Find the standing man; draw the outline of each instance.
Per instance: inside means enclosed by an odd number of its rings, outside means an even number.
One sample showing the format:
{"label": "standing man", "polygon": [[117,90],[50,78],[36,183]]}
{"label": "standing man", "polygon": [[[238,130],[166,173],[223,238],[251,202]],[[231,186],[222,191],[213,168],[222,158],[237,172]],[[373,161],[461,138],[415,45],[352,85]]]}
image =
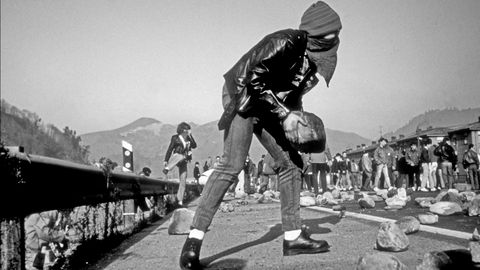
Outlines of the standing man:
{"label": "standing man", "polygon": [[453,188],[453,184],[454,180],[453,175],[453,164],[456,164],[457,160],[457,157],[454,149],[451,145],[450,139],[446,136],[434,151],[434,155],[438,156],[438,162],[442,173],[441,173],[443,181],[445,181],[445,185],[450,189]]}
{"label": "standing man", "polygon": [[477,154],[474,150],[474,146],[473,144],[469,144],[468,149],[464,154],[463,159],[464,164],[468,167],[465,168],[467,169],[469,178],[471,183],[472,189],[476,190],[480,189],[479,186],[479,181],[477,172],[479,165],[479,159]]}
{"label": "standing man", "polygon": [[168,148],[165,156],[163,173],[167,175],[170,170],[176,166],[178,167],[179,171],[179,187],[177,193],[177,198],[179,206],[183,205],[183,198],[185,190],[187,173],[187,163],[191,161],[192,157],[192,149],[196,148],[197,145],[191,133],[191,129],[190,125],[185,122],[181,122],[177,127],[177,134],[172,136],[170,144]]}
{"label": "standing man", "polygon": [[339,33],[342,26],[338,14],[325,3],[320,1],[308,8],[303,15],[299,30],[289,29],[278,31],[268,35],[244,55],[224,76],[223,98],[224,112],[219,122],[219,129],[224,131],[224,151],[220,164],[209,177],[193,220],[192,229],[180,254],[180,265],[182,269],[201,269],[199,254],[204,236],[228,188],[235,180],[242,169],[251,144],[253,133],[275,160],[275,170],[279,176],[279,184],[282,222],[284,234],[283,249],[284,256],[325,252],[330,248],[326,241],[311,239],[301,223],[299,202],[300,196],[302,160],[299,151],[300,145],[295,144],[303,139],[297,135],[299,130],[306,126],[316,138],[313,144],[317,151],[323,151],[325,146],[325,133],[321,120],[310,115],[302,113],[302,96],[313,88],[318,82],[317,73],[324,77],[327,87],[335,71],[339,41]]}
{"label": "standing man", "polygon": [[429,154],[429,147],[432,143],[431,139],[427,138],[423,143],[420,152],[420,164],[422,169],[421,178],[421,191],[425,192],[429,191],[426,187],[428,183],[431,192],[436,190],[435,185],[431,176],[431,170],[430,172],[431,164],[430,166],[431,160]]}
{"label": "standing man", "polygon": [[419,167],[420,159],[420,153],[417,148],[417,144],[413,141],[410,145],[410,148],[406,151],[405,158],[408,165],[409,165],[408,170],[408,186],[406,187],[413,187],[413,191],[420,190],[421,185],[420,178],[420,165]]}
{"label": "standing man", "polygon": [[379,145],[374,152],[374,161],[376,165],[376,171],[374,185],[374,189],[376,192],[379,188],[379,183],[382,172],[383,174],[386,185],[389,190],[393,188],[391,184],[389,175],[388,170],[388,164],[390,164],[393,157],[393,149],[387,145],[388,141],[387,139],[383,137],[379,139]]}
{"label": "standing man", "polygon": [[310,154],[310,158],[312,165],[312,169],[315,180],[320,186],[321,187],[320,192],[326,192],[327,190],[327,181],[326,177],[328,172],[329,172],[329,168],[328,163],[332,158],[332,157],[329,149],[327,145],[326,148],[324,152],[320,153],[312,153]]}
{"label": "standing man", "polygon": [[371,190],[371,185],[372,171],[373,173],[372,166],[372,161],[369,156],[369,152],[364,152],[361,159],[361,163],[360,169],[362,172],[362,181],[363,183],[362,188],[364,191]]}

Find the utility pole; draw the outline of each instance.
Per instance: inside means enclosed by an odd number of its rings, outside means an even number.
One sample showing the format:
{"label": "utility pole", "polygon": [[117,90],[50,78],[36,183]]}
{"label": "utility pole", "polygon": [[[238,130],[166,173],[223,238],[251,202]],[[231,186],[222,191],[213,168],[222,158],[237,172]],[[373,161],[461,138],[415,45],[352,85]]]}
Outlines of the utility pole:
{"label": "utility pole", "polygon": [[379,128],[380,138],[384,137],[383,136],[382,125],[380,125]]}

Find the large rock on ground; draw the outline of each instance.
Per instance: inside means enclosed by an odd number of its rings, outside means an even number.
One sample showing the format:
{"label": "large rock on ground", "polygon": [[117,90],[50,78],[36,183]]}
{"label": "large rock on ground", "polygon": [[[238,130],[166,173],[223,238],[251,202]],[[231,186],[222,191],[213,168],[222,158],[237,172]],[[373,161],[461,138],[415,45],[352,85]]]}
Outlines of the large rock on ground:
{"label": "large rock on ground", "polygon": [[269,190],[266,191],[262,194],[265,196],[267,196],[273,198],[275,197],[274,192],[273,192]]}
{"label": "large rock on ground", "polygon": [[476,198],[476,197],[469,203],[468,210],[468,215],[471,216],[476,216],[480,215],[480,198]]}
{"label": "large rock on ground", "polygon": [[428,225],[429,224],[434,224],[438,222],[438,215],[430,214],[419,214],[418,217],[419,222],[422,224]]}
{"label": "large rock on ground", "polygon": [[430,206],[429,211],[436,214],[441,215],[451,215],[462,212],[463,211],[461,207],[457,203],[451,202],[440,201],[435,203]]}
{"label": "large rock on ground", "polygon": [[[435,202],[439,202],[442,201],[443,197],[444,197],[448,194],[447,193],[446,191],[441,191],[435,198]],[[433,201],[432,202],[433,204]]]}
{"label": "large rock on ground", "polygon": [[235,193],[234,198],[237,199],[244,199],[248,196],[247,195],[245,192],[241,191],[235,191]]}
{"label": "large rock on ground", "polygon": [[477,228],[475,228],[473,233],[472,234],[472,241],[480,241],[480,234]]}
{"label": "large rock on ground", "polygon": [[352,192],[353,193],[347,192],[340,192],[340,198],[345,201],[355,200],[354,199],[354,193]]}
{"label": "large rock on ground", "polygon": [[408,269],[399,259],[394,256],[390,254],[382,253],[369,253],[359,258],[355,269],[358,270],[406,270]]}
{"label": "large rock on ground", "polygon": [[273,201],[273,198],[271,196],[267,196],[263,195],[256,201],[259,203],[269,203]]}
{"label": "large rock on ground", "polygon": [[331,193],[333,197],[333,199],[339,199],[340,197],[340,191],[337,189],[333,189]]}
{"label": "large rock on ground", "polygon": [[435,201],[435,198],[431,197],[417,197],[416,199],[415,197],[415,201],[418,205],[419,204],[422,202],[426,201],[430,203]]}
{"label": "large rock on ground", "polygon": [[403,200],[407,200],[407,192],[405,188],[398,188],[397,190],[397,194],[398,198],[402,199]]}
{"label": "large rock on ground", "polygon": [[406,205],[406,201],[401,199],[396,196],[390,198],[387,198],[385,201],[385,202],[387,205],[388,206],[399,206],[404,207]]}
{"label": "large rock on ground", "polygon": [[477,196],[475,192],[471,191],[464,191],[466,192],[461,192],[459,195],[463,197],[466,201],[470,202],[471,201]]}
{"label": "large rock on ground", "polygon": [[[233,212],[234,210],[234,206],[230,203],[228,203],[222,202],[219,207],[219,211],[224,213]],[[237,202],[238,204],[238,201]]]}
{"label": "large rock on ground", "polygon": [[322,195],[317,195],[316,199],[315,197],[316,203],[316,205],[323,206],[321,205],[326,205],[328,203],[328,199],[326,198]]}
{"label": "large rock on ground", "polygon": [[421,263],[415,268],[418,270],[423,270],[446,269],[473,269],[472,258],[470,251],[463,249],[457,249],[459,250],[436,251],[430,252],[425,254],[423,259]]}
{"label": "large rock on ground", "polygon": [[381,196],[375,195],[371,195],[368,197],[372,198],[375,202],[383,202],[384,200]]}
{"label": "large rock on ground", "polygon": [[278,191],[274,191],[276,192],[273,192],[274,197],[272,198],[276,199],[280,199],[280,192]]}
{"label": "large rock on ground", "polygon": [[300,206],[304,207],[315,206],[316,204],[315,198],[308,196],[304,196],[300,197]]}
{"label": "large rock on ground", "polygon": [[385,200],[388,198],[387,193],[388,195],[388,191],[385,189],[380,189],[376,191],[376,195],[380,196],[381,197]]}
{"label": "large rock on ground", "polygon": [[171,235],[175,235],[188,234],[190,231],[190,227],[192,223],[195,212],[191,210],[184,208],[179,208],[174,211],[169,221],[168,232]]}
{"label": "large rock on ground", "polygon": [[367,196],[367,197],[362,198],[358,200],[359,204],[361,208],[366,208],[368,209],[373,208],[375,207],[375,203],[373,199]]}
{"label": "large rock on ground", "polygon": [[480,263],[480,242],[472,241],[470,242],[469,243],[469,249],[471,253],[472,257],[472,261],[475,263]]}
{"label": "large rock on ground", "polygon": [[420,227],[420,222],[415,217],[411,216],[405,216],[395,222],[406,235],[411,234],[419,231]]}
{"label": "large rock on ground", "polygon": [[387,191],[387,197],[390,198],[396,196],[398,193],[397,189],[391,189]]}
{"label": "large rock on ground", "polygon": [[379,250],[398,252],[407,250],[409,246],[409,240],[408,238],[398,225],[392,222],[382,222],[380,226],[377,236],[376,243],[376,248]]}

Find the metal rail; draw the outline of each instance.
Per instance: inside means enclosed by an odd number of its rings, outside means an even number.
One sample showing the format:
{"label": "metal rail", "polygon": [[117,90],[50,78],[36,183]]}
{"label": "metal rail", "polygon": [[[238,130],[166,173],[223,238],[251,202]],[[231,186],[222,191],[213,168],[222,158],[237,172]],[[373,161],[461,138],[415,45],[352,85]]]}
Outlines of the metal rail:
{"label": "metal rail", "polygon": [[[10,163],[18,164],[14,181],[12,179],[12,172],[15,168],[3,168],[0,172],[0,219],[26,216],[31,213],[55,209],[63,209],[112,201],[130,199],[145,196],[171,194],[177,191],[179,182],[155,179],[130,173],[116,172],[107,172],[97,167],[79,164],[67,161],[35,155],[29,155],[17,152],[9,154]],[[187,185],[186,191],[196,191],[195,185]]]}

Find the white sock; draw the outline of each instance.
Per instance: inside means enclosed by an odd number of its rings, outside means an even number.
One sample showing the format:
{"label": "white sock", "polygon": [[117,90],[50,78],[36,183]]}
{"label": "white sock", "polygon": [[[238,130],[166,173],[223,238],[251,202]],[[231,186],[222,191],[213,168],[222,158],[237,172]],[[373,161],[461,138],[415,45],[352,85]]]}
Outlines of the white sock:
{"label": "white sock", "polygon": [[296,230],[286,231],[285,231],[284,235],[284,239],[288,241],[291,241],[297,239],[299,237],[301,233],[301,229]]}
{"label": "white sock", "polygon": [[199,240],[203,240],[205,234],[206,233],[197,229],[192,229],[189,234],[188,238],[194,238]]}

